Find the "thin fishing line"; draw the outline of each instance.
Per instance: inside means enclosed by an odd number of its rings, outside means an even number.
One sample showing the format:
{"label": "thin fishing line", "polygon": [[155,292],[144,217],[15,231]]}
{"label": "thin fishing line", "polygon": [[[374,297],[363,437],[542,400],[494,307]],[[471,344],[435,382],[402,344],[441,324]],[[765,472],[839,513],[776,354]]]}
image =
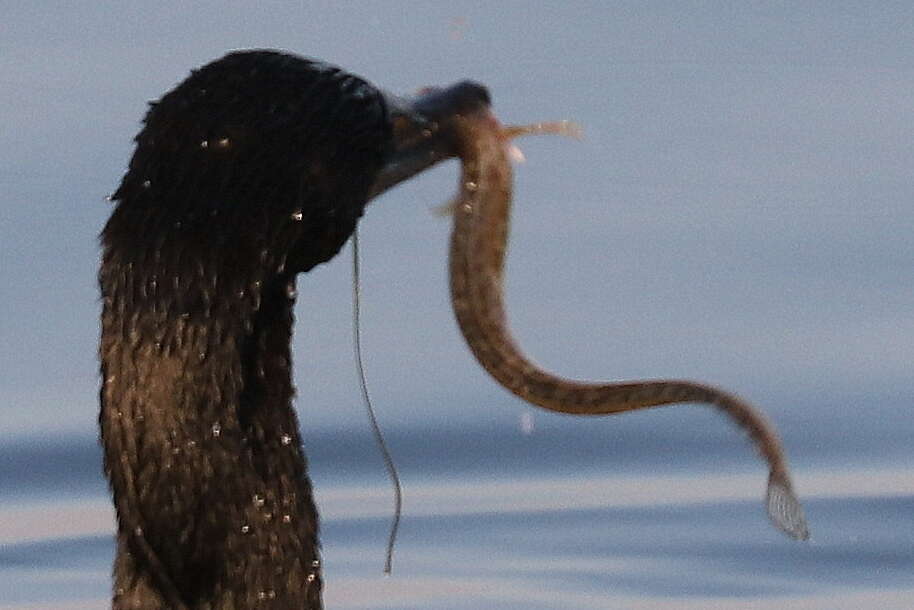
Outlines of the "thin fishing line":
{"label": "thin fishing line", "polygon": [[365,375],[361,350],[360,310],[361,290],[358,237],[357,226],[352,235],[353,269],[353,336],[354,352],[358,376],[363,400],[376,443],[381,453],[390,479],[394,489],[395,509],[387,546],[384,573],[389,575],[392,570],[392,563],[393,551],[400,521],[402,504],[402,491],[399,476],[394,462],[384,438],[373,408],[368,389]]}

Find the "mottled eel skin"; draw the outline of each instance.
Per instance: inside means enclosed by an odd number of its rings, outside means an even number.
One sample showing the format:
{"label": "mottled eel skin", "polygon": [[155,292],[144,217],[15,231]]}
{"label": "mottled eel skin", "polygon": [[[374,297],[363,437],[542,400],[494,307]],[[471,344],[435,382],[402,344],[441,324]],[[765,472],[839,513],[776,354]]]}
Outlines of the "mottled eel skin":
{"label": "mottled eel skin", "polygon": [[529,133],[557,131],[554,125],[502,128],[486,108],[457,118],[451,126],[456,151],[462,162],[462,173],[458,195],[453,206],[454,222],[450,248],[450,283],[453,306],[460,329],[476,359],[500,384],[525,401],[551,411],[575,415],[606,415],[676,403],[706,403],[722,411],[748,433],[769,467],[767,510],[772,522],[789,536],[805,540],[809,535],[802,508],[793,491],[785,455],[775,429],[755,407],[729,392],[701,383],[684,380],[657,380],[603,383],[587,383],[562,378],[541,369],[523,354],[509,331],[503,299],[503,270],[507,243],[513,178],[511,164],[507,156],[507,145],[513,137]]}

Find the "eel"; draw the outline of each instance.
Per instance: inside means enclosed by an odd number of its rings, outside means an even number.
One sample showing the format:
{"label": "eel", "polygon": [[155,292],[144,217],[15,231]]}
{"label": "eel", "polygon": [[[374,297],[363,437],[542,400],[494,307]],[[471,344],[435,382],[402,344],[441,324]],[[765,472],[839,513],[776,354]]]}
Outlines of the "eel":
{"label": "eel", "polygon": [[794,492],[784,450],[774,427],[756,407],[730,392],[702,383],[680,379],[613,382],[581,382],[560,377],[540,368],[523,353],[509,330],[503,295],[504,264],[507,247],[513,184],[512,166],[509,157],[510,142],[516,137],[535,133],[566,133],[572,128],[564,123],[545,123],[526,126],[502,127],[486,104],[457,116],[447,126],[450,142],[461,162],[461,173],[458,193],[451,204],[454,220],[450,243],[449,274],[452,305],[461,332],[478,363],[502,386],[526,402],[550,411],[578,416],[610,415],[652,407],[682,403],[704,403],[719,409],[748,434],[769,469],[766,502],[767,514],[775,526],[794,539],[807,540],[809,532],[802,507]]}

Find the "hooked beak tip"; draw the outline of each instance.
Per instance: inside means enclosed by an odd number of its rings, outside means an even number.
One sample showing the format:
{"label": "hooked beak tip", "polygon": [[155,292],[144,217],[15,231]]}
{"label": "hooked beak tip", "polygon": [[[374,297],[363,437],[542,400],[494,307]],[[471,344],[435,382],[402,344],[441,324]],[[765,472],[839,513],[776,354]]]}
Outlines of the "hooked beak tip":
{"label": "hooked beak tip", "polygon": [[376,197],[392,187],[441,161],[456,156],[455,144],[449,139],[444,126],[455,117],[483,112],[488,113],[494,123],[493,127],[499,128],[497,121],[489,111],[491,97],[486,86],[470,81],[462,81],[445,88],[425,87],[413,98],[384,92],[391,131],[391,151],[370,193],[370,198]]}

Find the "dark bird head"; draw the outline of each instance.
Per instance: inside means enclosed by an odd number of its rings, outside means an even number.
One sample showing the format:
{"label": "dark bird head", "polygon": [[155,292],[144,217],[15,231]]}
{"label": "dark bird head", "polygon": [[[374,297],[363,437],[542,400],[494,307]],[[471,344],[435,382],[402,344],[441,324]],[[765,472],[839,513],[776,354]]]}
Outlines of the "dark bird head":
{"label": "dark bird head", "polygon": [[[113,198],[120,203],[104,236],[107,243],[127,242],[128,249],[154,257],[174,250],[166,243],[145,243],[150,240],[173,240],[184,246],[176,255],[235,275],[249,265],[304,271],[334,255],[351,232],[391,144],[391,131],[382,94],[366,82],[330,66],[271,51],[235,52],[200,69],[150,107],[128,171]],[[206,253],[218,253],[225,260],[201,260]],[[183,261],[161,261],[180,265]]]}
{"label": "dark bird head", "polygon": [[169,283],[167,298],[186,301],[160,304],[189,313],[208,309],[213,296],[232,294],[256,299],[266,283],[285,283],[291,277],[333,257],[348,238],[369,199],[454,153],[440,127],[451,117],[489,104],[485,88],[465,81],[446,89],[428,89],[412,100],[386,94],[364,80],[328,65],[273,50],[234,52],[195,71],[177,87],[150,105],[128,170],[112,199],[118,203],[102,235],[107,270],[143,268],[131,284],[119,287],[139,300],[156,302],[155,293]]}

